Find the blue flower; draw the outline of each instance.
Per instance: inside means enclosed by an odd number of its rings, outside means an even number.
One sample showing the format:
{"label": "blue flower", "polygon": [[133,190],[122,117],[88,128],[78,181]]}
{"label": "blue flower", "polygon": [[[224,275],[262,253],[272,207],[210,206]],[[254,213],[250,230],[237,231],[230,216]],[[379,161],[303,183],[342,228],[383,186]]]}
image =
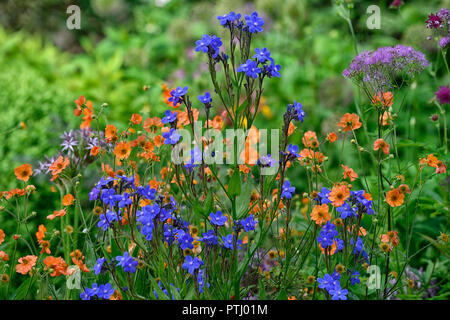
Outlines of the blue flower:
{"label": "blue flower", "polygon": [[[173,106],[176,106],[180,99],[182,97],[187,94],[188,90],[188,86],[184,86],[186,87],[178,87],[170,92],[171,97],[169,97],[168,101],[173,103]],[[170,111],[169,109],[168,111]],[[167,111],[166,112],[167,114]]]}
{"label": "blue flower", "polygon": [[250,16],[246,15],[245,18],[247,24],[248,30],[251,33],[263,32],[262,26],[264,25],[264,21],[262,18],[258,17],[258,13],[257,12],[253,12]]}
{"label": "blue flower", "polygon": [[297,145],[289,144],[288,149],[289,154],[293,155],[298,158],[299,157],[301,157],[299,153],[298,155],[299,147]]}
{"label": "blue flower", "polygon": [[99,288],[97,283],[93,283],[92,286],[92,288],[86,288],[85,293],[90,297],[96,296],[98,294]]}
{"label": "blue flower", "polygon": [[159,213],[159,207],[158,203],[153,205],[148,205],[144,207],[142,211],[138,211],[139,214],[137,218],[137,222],[139,223],[140,230],[143,235],[145,236],[147,241],[151,241],[153,237],[154,222],[153,221],[154,217]]}
{"label": "blue flower", "polygon": [[105,205],[109,205],[111,209],[115,204],[116,202],[121,200],[122,198],[122,196],[120,195],[116,195],[114,189],[105,189],[103,191],[102,190],[101,199]]}
{"label": "blue flower", "polygon": [[227,221],[227,218],[224,214],[223,216],[221,211],[217,211],[216,213],[212,213],[211,211],[210,218],[210,222],[215,225],[219,226],[223,226]]}
{"label": "blue flower", "polygon": [[320,233],[317,239],[317,240],[320,244],[323,249],[324,249],[329,246],[332,246],[334,240],[332,235],[327,233]]}
{"label": "blue flower", "polygon": [[348,289],[342,289],[340,285],[338,284],[336,284],[336,285],[333,289],[329,290],[330,295],[332,296],[332,300],[347,300]]}
{"label": "blue flower", "polygon": [[271,57],[270,59],[268,59],[272,62],[270,64],[265,66],[266,72],[269,78],[274,77],[281,77],[280,73],[279,71],[281,70],[281,66],[277,64],[276,65],[274,61]]}
{"label": "blue flower", "polygon": [[231,25],[234,21],[238,21],[241,17],[241,15],[240,13],[236,14],[235,12],[230,12],[230,13],[222,15],[223,16],[217,16],[217,18],[220,22],[221,25],[225,27],[230,27]]}
{"label": "blue flower", "polygon": [[261,49],[257,48],[255,48],[255,52],[256,54],[251,58],[257,59],[259,62],[264,63],[265,61],[269,61],[271,59],[270,54],[271,54],[269,50],[266,48]]}
{"label": "blue flower", "polygon": [[146,185],[145,187],[139,186],[136,192],[148,200],[154,200],[156,196],[156,189],[150,187],[150,185]]}
{"label": "blue flower", "polygon": [[[199,286],[199,292],[202,293],[203,293],[204,285],[204,273],[203,269],[199,269],[198,275],[197,278],[197,282]],[[209,283],[208,283],[207,284],[208,289],[210,285]]]}
{"label": "blue flower", "polygon": [[333,283],[334,281],[333,277],[328,274],[325,274],[323,278],[318,278],[317,281],[319,284],[318,288],[324,289],[328,291],[328,290]]}
{"label": "blue flower", "polygon": [[100,194],[101,189],[94,187],[91,191],[90,193],[89,191],[89,197],[90,201],[93,201],[98,199],[98,195]]}
{"label": "blue flower", "polygon": [[111,284],[109,283],[108,283],[104,285],[100,285],[99,289],[98,287],[98,291],[97,295],[99,298],[108,299],[109,299],[114,292],[114,289],[113,289]]}
{"label": "blue flower", "polygon": [[296,116],[295,120],[297,121],[301,121],[301,123],[303,123],[305,115],[305,113],[302,108],[302,104],[300,102],[294,101],[294,108],[296,112]]}
{"label": "blue flower", "polygon": [[318,193],[318,196],[320,200],[321,204],[328,204],[332,203],[329,199],[329,194],[331,191],[324,187],[322,187],[321,192]]}
{"label": "blue flower", "polygon": [[257,161],[257,165],[259,165],[265,167],[272,167],[273,165],[274,160],[271,156],[271,154],[267,154],[266,156],[261,156]]}
{"label": "blue flower", "polygon": [[292,195],[295,191],[295,187],[293,185],[292,187],[290,183],[287,179],[283,184],[281,197],[284,198],[291,199]]}
{"label": "blue flower", "polygon": [[340,213],[340,216],[342,219],[351,218],[352,216],[357,217],[357,208],[355,207],[350,206],[346,200],[343,205],[337,208],[336,207],[336,211]]}
{"label": "blue flower", "polygon": [[243,220],[242,219],[242,224],[245,231],[247,232],[255,230],[255,228],[257,221],[256,222],[253,218],[253,215],[250,215],[250,216]]}
{"label": "blue flower", "polygon": [[94,266],[94,271],[95,275],[97,275],[101,273],[102,272],[102,268],[105,261],[106,263],[106,258],[98,258],[95,265]]}
{"label": "blue flower", "polygon": [[208,92],[204,92],[206,93],[202,96],[203,95],[198,96],[199,101],[204,104],[207,104],[212,102],[211,94]]}
{"label": "blue flower", "polygon": [[239,66],[236,71],[239,72],[245,72],[245,73],[248,77],[257,78],[259,73],[261,73],[261,69],[257,67],[257,63],[254,61],[250,59],[247,60],[247,61]]}
{"label": "blue flower", "polygon": [[173,113],[169,110],[166,110],[165,115],[166,116],[162,118],[161,122],[165,124],[175,122],[177,119],[177,113],[175,110]]}
{"label": "blue flower", "polygon": [[212,245],[210,246],[217,245],[218,243],[218,239],[213,230],[211,229],[201,235],[203,237],[198,240],[202,242],[206,245]]}
{"label": "blue flower", "polygon": [[181,136],[181,135],[176,132],[176,129],[172,128],[171,128],[169,132],[164,132],[162,135],[165,140],[164,139],[164,144],[170,144],[174,145],[175,144],[180,140]]}
{"label": "blue flower", "polygon": [[360,283],[359,274],[359,272],[358,271],[354,271],[351,275],[350,281],[351,279],[351,285],[353,286]]}
{"label": "blue flower", "polygon": [[91,297],[90,296],[87,291],[89,289],[87,289],[81,293],[80,294],[80,299],[83,300],[90,300]]}
{"label": "blue flower", "polygon": [[121,208],[125,207],[132,204],[132,200],[128,192],[124,192],[124,193],[121,198],[121,199],[118,204],[118,207]]}
{"label": "blue flower", "polygon": [[182,265],[182,268],[186,270],[192,275],[194,275],[194,272],[197,268],[198,270],[203,263],[203,262],[196,257],[194,259],[190,256],[186,256],[185,261]]}
{"label": "blue flower", "polygon": [[[232,250],[233,250],[233,234],[228,234],[226,237],[222,236],[223,243],[224,247],[229,249]],[[242,240],[237,240],[237,249],[241,249],[240,245],[242,242]]]}
{"label": "blue flower", "polygon": [[178,239],[181,249],[183,250],[188,249],[186,248],[193,249],[193,243],[194,239],[187,233],[186,232]]}
{"label": "blue flower", "polygon": [[201,51],[205,53],[207,53],[209,49],[210,48],[208,48],[211,43],[211,37],[208,35],[204,34],[202,37],[202,39],[196,41],[196,46],[195,51]]}
{"label": "blue flower", "polygon": [[122,256],[118,256],[114,259],[119,262],[117,266],[121,266],[123,268],[124,272],[135,273],[137,264],[139,262],[132,257],[130,257],[128,252],[124,252]]}
{"label": "blue flower", "polygon": [[106,213],[107,214],[102,214],[101,213],[99,222],[97,223],[97,227],[102,228],[103,231],[107,231],[105,230],[110,226],[112,222],[117,221],[118,221],[121,216],[120,215],[120,211],[118,215],[117,213],[113,211],[108,209]]}

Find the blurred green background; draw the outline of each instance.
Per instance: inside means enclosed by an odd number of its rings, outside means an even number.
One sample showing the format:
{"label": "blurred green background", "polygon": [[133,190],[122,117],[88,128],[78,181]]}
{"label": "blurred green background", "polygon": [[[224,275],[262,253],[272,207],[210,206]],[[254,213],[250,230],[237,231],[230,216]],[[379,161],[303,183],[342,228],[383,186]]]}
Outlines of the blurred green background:
{"label": "blurred green background", "polygon": [[[340,75],[355,55],[354,46],[347,22],[340,17],[334,1],[313,0],[303,1],[289,0],[277,1],[269,0],[245,1],[237,0],[215,1],[155,0],[128,1],[122,0],[82,0],[75,2],[81,9],[81,30],[68,30],[66,26],[66,9],[73,1],[49,0],[5,0],[0,2],[0,163],[0,190],[8,190],[18,185],[13,170],[18,164],[31,163],[35,169],[45,153],[50,156],[58,151],[61,132],[79,127],[81,120],[73,116],[74,100],[81,94],[98,106],[105,101],[109,106],[107,113],[108,121],[124,129],[132,113],[139,113],[144,116],[161,116],[167,107],[162,100],[161,83],[167,83],[170,87],[187,85],[191,95],[195,97],[207,90],[212,91],[207,72],[205,55],[193,51],[195,41],[205,33],[228,37],[215,16],[233,11],[248,14],[255,10],[265,19],[264,31],[255,38],[254,47],[268,47],[277,63],[281,65],[281,78],[266,81],[264,96],[268,107],[255,124],[274,128],[281,127],[282,119],[281,115],[287,104],[295,100],[302,102],[307,115],[301,130],[314,130],[322,140],[328,132],[337,130],[336,123],[345,112],[355,112],[354,97],[357,92],[352,84]],[[381,30],[368,30],[366,8],[375,1],[346,1],[353,4],[352,19],[359,51],[399,44],[410,45],[426,54],[429,61],[436,61],[436,46],[425,38],[429,35],[425,25],[428,14],[444,7],[450,7],[450,1],[405,0],[401,8],[390,8],[391,1],[377,1],[381,9]],[[431,153],[439,144],[436,128],[429,117],[437,112],[430,101],[438,87],[450,83],[444,74],[437,73],[436,81],[431,74],[431,68],[427,68],[411,87],[403,114],[399,119],[398,136],[423,143],[413,148],[400,148],[402,159],[415,164],[424,153]],[[448,185],[439,185],[439,180],[432,180],[424,192],[430,207],[418,219],[428,222],[418,226],[418,231],[436,238],[446,218],[432,203],[448,201]],[[44,177],[35,177],[31,181],[38,186],[40,193],[33,196],[34,210],[45,210],[46,214],[57,206],[58,196],[51,194]],[[340,147],[325,151],[330,159],[327,168],[329,176],[337,177],[342,174],[339,161]],[[290,178],[301,193],[307,190],[303,171],[299,168]],[[353,152],[344,152],[344,163],[358,171],[359,163]],[[300,144],[301,132],[292,138],[295,143]],[[20,121],[26,122],[26,130],[21,128]],[[412,245],[417,248],[422,244],[419,240]],[[145,84],[149,86],[149,91],[141,90]],[[407,179],[414,177],[413,170]]]}

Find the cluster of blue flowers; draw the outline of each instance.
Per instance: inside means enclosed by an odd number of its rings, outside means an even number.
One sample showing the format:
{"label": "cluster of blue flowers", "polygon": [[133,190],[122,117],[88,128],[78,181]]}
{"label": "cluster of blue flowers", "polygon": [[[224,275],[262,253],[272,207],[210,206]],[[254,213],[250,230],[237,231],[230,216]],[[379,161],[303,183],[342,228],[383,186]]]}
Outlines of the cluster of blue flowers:
{"label": "cluster of blue flowers", "polygon": [[114,292],[115,291],[110,283],[103,285],[98,286],[98,284],[97,283],[93,283],[91,288],[86,288],[80,295],[80,299],[85,300],[91,300],[91,298],[96,296],[100,299],[110,299],[111,296]]}
{"label": "cluster of blue flowers", "polygon": [[197,40],[195,44],[196,44],[195,51],[202,51],[202,52],[211,54],[212,58],[214,59],[218,57],[222,43],[221,39],[215,35],[210,36],[206,34],[204,34],[200,40]]}
{"label": "cluster of blue flowers", "polygon": [[281,66],[276,64],[274,60],[270,55],[271,55],[270,51],[266,48],[261,49],[256,47],[255,52],[256,53],[252,58],[256,60],[249,59],[244,63],[239,66],[236,71],[239,72],[244,72],[247,76],[255,79],[258,78],[258,75],[272,77],[279,77],[281,76],[279,72],[281,70]]}
{"label": "cluster of blue flowers", "polygon": [[[188,86],[184,86],[186,87],[177,87],[177,88],[172,90],[170,93],[171,96],[169,97],[168,101],[172,103],[174,107],[177,105],[181,98],[182,98],[187,94],[188,90]],[[168,121],[171,122],[175,120],[176,120],[176,116],[175,119],[173,119],[171,118],[172,121]],[[166,112],[166,117],[167,115],[167,110]],[[162,122],[165,123],[167,122]]]}
{"label": "cluster of blue flowers", "polygon": [[241,29],[250,33],[256,33],[264,31],[262,27],[264,24],[264,20],[259,16],[257,12],[253,12],[249,15],[245,15],[245,19],[246,25],[241,19],[240,21],[241,15],[240,13],[230,12],[230,13],[219,16],[217,18],[222,26],[229,29]]}
{"label": "cluster of blue flowers", "polygon": [[342,289],[341,286],[340,282],[341,274],[335,271],[332,275],[326,274],[325,274],[323,278],[318,278],[317,281],[319,284],[319,288],[326,290],[331,296],[333,301],[334,300],[347,300],[348,290],[346,289]]}

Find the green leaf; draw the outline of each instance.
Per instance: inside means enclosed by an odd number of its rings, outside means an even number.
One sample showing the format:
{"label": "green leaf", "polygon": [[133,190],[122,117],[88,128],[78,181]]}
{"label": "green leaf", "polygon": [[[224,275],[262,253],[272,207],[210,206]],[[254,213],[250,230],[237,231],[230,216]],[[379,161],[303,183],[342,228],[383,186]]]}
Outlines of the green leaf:
{"label": "green leaf", "polygon": [[21,300],[25,299],[29,291],[29,289],[34,283],[36,279],[34,276],[29,278],[23,282],[22,283],[12,296],[11,299],[12,300]]}
{"label": "green leaf", "polygon": [[240,194],[241,192],[241,181],[240,177],[239,170],[236,168],[233,173],[229,186],[228,192],[230,196],[236,196]]}

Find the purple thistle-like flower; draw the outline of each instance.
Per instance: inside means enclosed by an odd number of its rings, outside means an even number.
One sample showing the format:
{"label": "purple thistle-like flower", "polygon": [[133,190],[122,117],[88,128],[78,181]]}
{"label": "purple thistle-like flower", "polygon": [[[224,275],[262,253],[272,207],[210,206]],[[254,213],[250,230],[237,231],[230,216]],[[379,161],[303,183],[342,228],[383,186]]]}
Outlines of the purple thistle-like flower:
{"label": "purple thistle-like flower", "polygon": [[448,85],[446,86],[440,86],[439,88],[435,93],[437,99],[440,104],[450,104],[450,89]]}

